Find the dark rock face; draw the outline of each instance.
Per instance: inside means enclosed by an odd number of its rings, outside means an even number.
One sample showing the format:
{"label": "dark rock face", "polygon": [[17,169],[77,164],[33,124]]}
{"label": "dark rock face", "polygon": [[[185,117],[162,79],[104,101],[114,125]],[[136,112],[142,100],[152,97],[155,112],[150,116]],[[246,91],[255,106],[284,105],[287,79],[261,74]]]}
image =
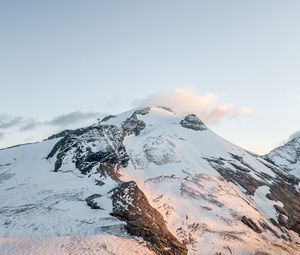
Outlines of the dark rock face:
{"label": "dark rock face", "polygon": [[[51,152],[48,154],[47,159],[51,158],[56,154],[56,159],[54,171],[58,171],[62,166],[67,155],[71,155],[73,161],[78,169],[84,174],[89,173],[94,166],[99,165],[99,170],[102,172],[108,169],[115,170],[119,167],[125,167],[128,165],[129,157],[123,143],[124,137],[131,134],[138,135],[146,127],[145,123],[137,118],[138,115],[144,115],[150,112],[151,108],[147,107],[136,111],[127,119],[123,122],[120,128],[114,125],[106,125],[100,124],[74,130],[66,130],[50,137],[47,139],[62,138],[59,142],[57,142]],[[102,122],[114,117],[113,115],[109,115],[100,122]]]}
{"label": "dark rock face", "polygon": [[66,130],[64,130],[56,134],[52,135],[45,140],[49,140],[58,138],[61,138],[65,136],[69,133],[73,131],[68,129]]}
{"label": "dark rock face", "polygon": [[109,177],[117,182],[121,182],[120,181],[121,174],[120,176],[119,171],[120,166],[119,165],[111,164],[100,164],[97,170],[100,174],[100,177],[104,177],[105,178]]}
{"label": "dark rock face", "polygon": [[139,135],[142,130],[146,127],[146,125],[143,121],[138,119],[137,115],[144,115],[150,112],[150,108],[148,107],[143,109],[135,111],[132,115],[123,122],[122,127],[125,133],[125,135],[129,135],[133,134],[137,136],[138,135]]}
{"label": "dark rock face", "polygon": [[87,205],[93,209],[103,209],[93,200],[100,197],[103,195],[98,194],[94,194],[90,196],[85,199],[87,203]]}
{"label": "dark rock face", "polygon": [[289,174],[289,170],[284,169],[280,168],[275,165],[268,164],[267,166],[276,174],[276,178],[273,178],[273,182],[269,185],[270,187],[270,192],[266,195],[270,200],[279,201],[283,202],[283,207],[277,206],[279,205],[274,205],[274,207],[278,213],[278,223],[282,226],[288,229],[292,230],[296,232],[300,235],[300,192],[296,187],[300,182],[299,178]]}
{"label": "dark rock face", "polygon": [[270,193],[266,195],[270,200],[280,201],[284,204],[283,208],[278,206],[274,206],[279,214],[279,218],[278,219],[280,224],[286,228],[292,230],[296,232],[300,235],[300,194],[291,184],[281,182],[276,184],[272,185],[270,189]]}
{"label": "dark rock face", "polygon": [[[213,158],[210,159],[206,158],[210,165],[216,169],[223,178],[238,185],[239,185],[245,189],[247,195],[253,195],[258,187],[263,186],[267,186],[270,188],[270,192],[265,196],[271,200],[283,202],[283,207],[274,204],[274,207],[278,213],[277,219],[269,219],[274,225],[282,230],[282,227],[296,232],[300,235],[300,194],[296,187],[300,180],[296,177],[289,174],[288,170],[283,169],[271,163],[261,159],[260,162],[270,169],[275,174],[275,178],[265,173],[260,172],[256,169],[254,169],[244,161],[244,158],[231,154],[232,158],[236,161],[227,160],[220,158],[217,159]],[[243,218],[242,221],[257,232],[257,230],[250,220]],[[251,175],[250,172],[254,173],[259,178],[257,179]],[[229,163],[233,167],[227,167],[225,162]]]}
{"label": "dark rock face", "polygon": [[104,122],[108,120],[116,117],[115,115],[109,115],[105,117],[99,122]]}
{"label": "dark rock face", "polygon": [[[288,173],[291,171],[296,169],[297,164],[300,160],[300,139],[298,135],[284,145],[277,148],[268,154],[263,157],[272,164],[279,166],[281,170],[277,170],[278,177],[275,183],[271,186],[270,191],[267,195],[269,199],[282,202],[284,207],[274,206],[279,215],[278,216],[278,223],[282,226],[288,229],[292,230],[296,232],[300,235],[300,194],[299,190],[294,187],[299,184],[300,179]],[[275,170],[278,168],[274,168]]]}
{"label": "dark rock face", "polygon": [[202,131],[207,129],[207,128],[203,122],[194,114],[191,114],[187,116],[179,123],[183,126],[182,127],[195,130],[196,131]]}
{"label": "dark rock face", "polygon": [[249,172],[253,169],[248,166],[248,165],[244,163],[242,158],[235,158],[236,161],[238,161],[244,166],[237,165],[237,163],[236,162],[228,161],[232,167],[233,168],[226,167],[224,162],[222,162],[227,160],[221,159],[222,158],[216,159],[210,159],[206,158],[206,159],[210,164],[213,168],[215,168],[222,177],[228,181],[232,182],[237,185],[239,185],[245,189],[246,190],[246,194],[250,195],[254,195],[255,192],[257,188],[261,186],[266,185],[266,183],[257,179],[256,179],[249,174]]}
{"label": "dark rock face", "polygon": [[158,106],[158,107],[167,111],[171,113],[176,114],[174,110],[169,107],[162,106]]}
{"label": "dark rock face", "polygon": [[150,205],[145,195],[138,187],[134,181],[123,183],[118,187],[111,191],[112,192],[113,210],[112,215],[127,223],[126,229],[130,234],[141,237],[150,244],[150,248],[154,250],[157,254],[164,255],[182,255],[187,254],[188,251],[185,245],[179,242],[168,230],[165,224],[164,219],[160,213]]}
{"label": "dark rock face", "polygon": [[258,187],[265,185],[265,183],[252,177],[251,175],[240,170],[234,171],[230,169],[222,167],[216,167],[216,169],[222,177],[228,181],[232,182],[241,186],[246,190],[248,195],[254,195],[255,192]]}
{"label": "dark rock face", "polygon": [[76,166],[83,174],[87,174],[94,166],[99,165],[113,164],[116,165],[126,167],[129,161],[129,157],[126,152],[123,142],[124,137],[123,130],[119,129],[115,126],[111,125],[102,125],[98,126],[93,126],[86,128],[71,131],[57,143],[47,157],[47,159],[51,158],[56,154],[56,159],[54,171],[58,171],[61,167],[65,159],[68,155],[72,155],[72,159]]}
{"label": "dark rock face", "polygon": [[253,230],[258,233],[262,233],[262,231],[256,224],[252,219],[245,216],[243,216],[241,220],[242,222]]}
{"label": "dark rock face", "polygon": [[146,126],[146,124],[141,120],[140,120],[135,116],[133,116],[125,121],[122,126],[127,136],[132,134],[136,135],[136,136],[140,134],[140,133]]}

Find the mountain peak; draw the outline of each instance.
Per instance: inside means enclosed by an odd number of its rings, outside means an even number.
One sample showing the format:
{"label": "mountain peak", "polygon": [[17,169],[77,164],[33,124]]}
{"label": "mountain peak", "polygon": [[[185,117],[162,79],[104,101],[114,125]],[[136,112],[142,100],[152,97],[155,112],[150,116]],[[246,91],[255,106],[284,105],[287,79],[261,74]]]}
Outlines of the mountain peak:
{"label": "mountain peak", "polygon": [[[300,230],[300,209],[299,192],[296,187],[300,180],[284,169],[229,142],[207,129],[205,125],[195,114],[179,115],[169,108],[160,106],[146,106],[116,115],[111,115],[94,125],[74,130],[66,130],[40,143],[8,149],[0,151],[0,209],[1,215],[0,232],[10,236],[85,236],[110,235],[123,237],[123,247],[127,247],[128,241],[132,235],[145,241],[145,245],[158,254],[167,255],[186,255],[191,252],[196,255],[225,254],[265,254],[269,251],[273,254],[297,254]],[[133,250],[128,253],[114,253],[120,255],[127,255],[137,252]]]}
{"label": "mountain peak", "polygon": [[288,141],[290,142],[291,141],[295,139],[300,139],[300,129],[299,131],[295,132],[290,136]]}

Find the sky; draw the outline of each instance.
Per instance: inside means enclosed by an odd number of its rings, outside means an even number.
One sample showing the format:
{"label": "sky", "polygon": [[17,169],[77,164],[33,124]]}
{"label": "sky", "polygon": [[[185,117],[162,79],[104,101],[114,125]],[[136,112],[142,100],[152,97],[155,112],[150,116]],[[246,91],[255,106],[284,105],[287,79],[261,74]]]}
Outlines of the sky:
{"label": "sky", "polygon": [[118,113],[146,104],[165,104],[174,108],[181,113],[192,112],[198,113],[211,129],[224,138],[258,154],[263,154],[286,141],[290,135],[300,129],[300,1],[256,0],[247,1],[239,0],[182,1],[176,0],[111,0],[107,1],[51,0],[18,0],[0,0],[0,148],[22,143],[38,141],[60,130],[88,125],[107,114]]}

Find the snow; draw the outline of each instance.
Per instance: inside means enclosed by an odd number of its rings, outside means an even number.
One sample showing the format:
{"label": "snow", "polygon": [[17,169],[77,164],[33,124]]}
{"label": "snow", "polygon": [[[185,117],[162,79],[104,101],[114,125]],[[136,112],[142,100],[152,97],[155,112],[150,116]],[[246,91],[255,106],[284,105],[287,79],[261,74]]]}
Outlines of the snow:
{"label": "snow", "polygon": [[77,237],[72,236],[60,237],[59,236],[53,237],[34,237],[6,238],[0,238],[0,254],[11,255],[57,255],[83,255],[81,254],[90,255],[94,255],[98,254],[105,255],[110,255],[114,254],[121,255],[129,255],[133,254],[140,255],[155,255],[155,253],[149,250],[144,243],[133,239],[131,239],[109,235],[103,235],[101,236]]}
{"label": "snow", "polygon": [[[58,140],[50,140],[38,144],[22,146],[7,150],[0,151],[0,165],[9,163],[11,165],[0,171],[0,178],[4,174],[12,176],[1,184],[1,190],[6,191],[0,193],[2,220],[0,227],[0,235],[5,236],[45,236],[68,235],[81,235],[98,234],[102,226],[117,225],[123,224],[108,214],[111,212],[111,203],[109,198],[103,199],[101,204],[105,210],[92,210],[86,206],[85,198],[92,194],[101,192],[105,193],[117,185],[112,181],[107,181],[107,185],[100,188],[94,185],[94,179],[81,175],[79,171],[74,169],[73,165],[63,167],[73,171],[53,172],[53,163],[44,158]],[[91,224],[95,225],[91,229]]]}
{"label": "snow", "polygon": [[255,192],[253,199],[255,202],[257,206],[256,208],[260,211],[264,213],[267,217],[275,219],[277,219],[277,213],[274,207],[275,204],[281,207],[283,207],[283,203],[279,201],[270,201],[266,196],[269,192],[270,194],[270,187],[266,186],[260,186]]}
{"label": "snow", "polygon": [[[256,189],[254,196],[247,196],[243,188],[225,180],[207,159],[221,159],[227,169],[237,171],[229,162],[248,168],[250,176],[258,180],[262,178],[254,169],[274,177],[275,175],[262,159],[225,140],[209,130],[196,131],[182,127],[179,122],[186,116],[179,115],[159,107],[150,107],[149,113],[136,116],[147,124],[137,137],[133,135],[125,137],[124,143],[130,159],[129,166],[120,170],[122,181],[134,180],[146,195],[151,205],[162,214],[170,231],[180,240],[188,243],[189,254],[213,254],[217,252],[224,254],[252,254],[256,251],[269,251],[273,254],[298,254],[284,241],[264,231],[261,236],[240,221],[242,216],[250,217],[257,225],[261,220],[271,225],[269,218],[277,219],[274,204],[281,205],[281,203],[267,199],[266,195],[269,191],[268,186],[262,186]],[[1,215],[0,230],[0,254],[38,254],[42,251],[54,254],[69,254],[72,246],[74,251],[83,249],[88,254],[93,254],[97,251],[102,254],[154,254],[141,243],[130,238],[123,228],[124,223],[111,216],[112,206],[110,197],[106,194],[119,184],[107,177],[103,186],[96,186],[94,181],[99,180],[99,174],[93,169],[89,175],[82,175],[73,162],[73,150],[65,155],[62,168],[57,172],[53,172],[55,157],[46,161],[46,157],[59,139],[54,139],[35,144],[22,146],[0,151],[0,211]],[[119,126],[139,108],[119,115],[102,123]],[[105,143],[100,139],[91,146],[84,138],[82,146],[91,148],[93,152],[105,150]],[[93,200],[103,209],[94,210],[86,205],[85,199],[94,193],[103,195]],[[290,233],[293,239],[299,242],[299,238]],[[26,250],[29,243],[32,250]],[[275,231],[283,235],[277,227]],[[110,141],[104,137],[105,142]]]}
{"label": "snow", "polygon": [[299,132],[291,136],[292,138],[285,144],[275,149],[265,156],[265,157],[273,162],[277,165],[284,168],[289,170],[290,174],[291,174],[299,178],[300,178],[300,137],[298,137]]}

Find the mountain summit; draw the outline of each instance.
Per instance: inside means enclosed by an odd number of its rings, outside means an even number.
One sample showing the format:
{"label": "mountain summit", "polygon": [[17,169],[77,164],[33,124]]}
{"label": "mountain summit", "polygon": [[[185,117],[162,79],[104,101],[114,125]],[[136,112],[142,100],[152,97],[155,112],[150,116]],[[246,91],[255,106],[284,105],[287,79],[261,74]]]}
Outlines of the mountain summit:
{"label": "mountain summit", "polygon": [[[58,134],[53,135],[43,142],[0,150],[0,213],[1,217],[0,228],[0,254],[19,254],[15,251],[21,251],[25,254],[33,254],[43,246],[46,250],[51,248],[52,254],[70,254],[70,250],[84,243],[84,254],[152,254],[172,255],[199,254],[300,254],[300,209],[299,176],[294,169],[290,169],[284,164],[277,163],[274,159],[277,152],[264,157],[253,154],[229,142],[215,134],[193,113],[185,116],[177,115],[171,108],[151,106],[132,110],[118,115],[111,115],[91,126],[74,130],[66,130]],[[288,163],[295,162],[285,155],[280,154]],[[31,253],[25,253],[29,249],[36,249]],[[73,254],[83,254],[73,249]]]}
{"label": "mountain summit", "polygon": [[275,149],[265,156],[266,159],[275,164],[285,169],[290,173],[300,178],[300,133],[298,132],[297,132],[290,137],[289,141],[285,144]]}

